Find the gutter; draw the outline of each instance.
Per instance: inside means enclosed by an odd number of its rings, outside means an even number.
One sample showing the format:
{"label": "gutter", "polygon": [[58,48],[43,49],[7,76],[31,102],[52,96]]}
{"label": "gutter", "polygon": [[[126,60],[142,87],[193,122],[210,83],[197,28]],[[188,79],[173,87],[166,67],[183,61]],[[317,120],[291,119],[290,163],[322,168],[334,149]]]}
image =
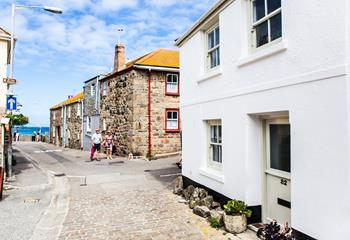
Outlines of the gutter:
{"label": "gutter", "polygon": [[175,46],[181,47],[187,39],[191,37],[197,33],[201,28],[204,25],[209,22],[217,15],[233,2],[236,0],[220,0],[201,17],[200,18],[191,28],[175,41]]}
{"label": "gutter", "polygon": [[180,71],[179,68],[162,67],[152,66],[135,65],[133,67],[137,69],[149,70],[149,71],[153,70],[154,71],[160,71],[173,72],[178,73]]}

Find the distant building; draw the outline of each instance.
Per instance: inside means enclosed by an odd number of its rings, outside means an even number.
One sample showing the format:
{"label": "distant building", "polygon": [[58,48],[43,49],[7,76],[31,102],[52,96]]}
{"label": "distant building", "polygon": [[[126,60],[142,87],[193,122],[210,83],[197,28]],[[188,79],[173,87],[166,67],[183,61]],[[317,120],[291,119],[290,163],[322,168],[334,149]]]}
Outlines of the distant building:
{"label": "distant building", "polygon": [[84,94],[80,93],[74,96],[69,96],[68,99],[61,103],[54,106],[50,109],[50,143],[54,144],[57,146],[61,146],[76,149],[82,149],[83,145],[82,137],[83,133],[83,128],[82,130],[83,122],[83,106]]}
{"label": "distant building", "polygon": [[0,28],[0,114],[3,115],[6,113],[6,95],[9,85],[2,80],[7,77],[8,64],[10,64],[11,41],[11,34],[4,30],[4,29]]}
{"label": "distant building", "polygon": [[150,155],[155,156],[165,154],[175,153],[181,150],[180,141],[180,130],[181,132],[179,105],[180,86],[179,69],[179,54],[177,51],[162,49],[157,50],[125,64],[124,46],[120,44],[116,46],[114,70],[113,73],[100,80],[101,97],[100,126],[101,130],[110,130],[114,136],[114,140],[116,144],[116,153],[119,155],[127,155],[130,153],[143,156]]}
{"label": "distant building", "polygon": [[83,150],[90,150],[91,146],[91,137],[97,128],[99,128],[100,122],[99,118],[100,114],[100,96],[101,98],[100,89],[100,79],[106,75],[99,75],[95,77],[88,80],[84,82],[84,100],[83,117],[84,115],[83,122]]}

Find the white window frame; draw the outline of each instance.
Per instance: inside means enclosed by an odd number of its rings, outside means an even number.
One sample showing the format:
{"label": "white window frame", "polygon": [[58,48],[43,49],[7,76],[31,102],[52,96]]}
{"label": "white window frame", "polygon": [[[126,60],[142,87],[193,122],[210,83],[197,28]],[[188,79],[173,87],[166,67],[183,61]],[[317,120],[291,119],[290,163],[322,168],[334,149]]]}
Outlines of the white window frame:
{"label": "white window frame", "polygon": [[[207,132],[208,152],[208,158],[207,156],[208,163],[208,167],[213,168],[217,170],[221,170],[222,169],[223,155],[222,148],[223,150],[222,144],[223,146],[222,135],[222,121],[219,119],[215,120],[207,120]],[[212,142],[211,139],[211,127],[213,126],[221,126],[221,142]],[[221,146],[221,162],[214,161],[213,158],[213,145],[220,146]],[[220,128],[217,128],[217,132],[218,130]],[[218,133],[217,134],[219,137]]]}
{"label": "white window frame", "polygon": [[[179,95],[179,74],[178,74],[170,73],[172,74],[167,74],[166,77],[166,94],[171,95]],[[176,92],[170,91],[169,92],[168,83],[169,85],[168,80],[169,76],[171,76],[172,77],[170,85],[175,85],[174,82],[174,81],[173,77],[176,76],[176,80],[177,84],[176,83],[177,88],[177,91]]]}
{"label": "white window frame", "polygon": [[[166,109],[166,116],[165,125],[166,123],[165,130],[168,132],[179,132],[180,130],[180,113],[179,109]],[[169,119],[168,117],[168,113],[170,112],[174,113],[175,112],[177,113],[177,117],[176,119],[174,118]],[[170,125],[167,123],[171,122],[175,122],[175,120],[177,124],[177,128],[171,128],[167,127]]]}
{"label": "white window frame", "polygon": [[91,84],[90,89],[90,95],[93,96],[94,96],[96,91],[95,90],[96,86],[93,82],[93,84]]}
{"label": "white window frame", "polygon": [[[283,35],[283,23],[282,26],[282,33],[281,37],[271,41],[271,25],[269,20],[280,13],[282,14],[282,1],[281,3],[281,7],[266,15],[262,18],[256,21],[254,19],[254,1],[256,0],[251,0],[249,9],[250,13],[250,19],[251,25],[250,29],[251,33],[252,51],[257,50],[265,48],[278,43],[282,41]],[[262,45],[258,47],[257,45],[256,36],[256,27],[267,20],[268,22],[268,43]],[[268,8],[267,1],[269,0],[264,0],[265,2],[265,14],[266,14],[268,10],[266,9]],[[283,22],[283,17],[282,20]]]}
{"label": "white window frame", "polygon": [[76,109],[77,113],[77,116],[80,117],[81,115],[81,105],[80,101],[77,105]]}
{"label": "white window frame", "polygon": [[[220,27],[219,23],[217,23],[215,24],[205,32],[205,36],[206,45],[205,43],[206,51],[206,67],[207,71],[210,71],[219,68],[221,64],[221,56],[220,58],[221,53],[220,44],[221,40],[220,31]],[[209,34],[213,32],[215,33],[216,28],[219,28],[219,44],[210,49],[209,48]],[[212,67],[211,66],[211,62],[210,53],[211,53],[219,48],[219,52],[218,59],[219,63],[216,66]]]}
{"label": "white window frame", "polygon": [[107,129],[106,119],[104,119],[106,118],[102,119],[102,130],[104,131],[108,130]]}
{"label": "white window frame", "polygon": [[107,81],[103,81],[102,86],[102,96],[106,96],[107,94],[107,90],[108,86]]}
{"label": "white window frame", "polygon": [[56,136],[56,128],[54,125],[52,128],[52,137],[55,138]]}
{"label": "white window frame", "polygon": [[56,120],[56,111],[53,111],[53,120]]}
{"label": "white window frame", "polygon": [[69,106],[71,105],[67,106],[67,117],[70,118],[71,118],[71,106]]}
{"label": "white window frame", "polygon": [[91,117],[89,116],[87,116],[86,121],[86,126],[87,132],[91,133],[92,129],[91,128]]}

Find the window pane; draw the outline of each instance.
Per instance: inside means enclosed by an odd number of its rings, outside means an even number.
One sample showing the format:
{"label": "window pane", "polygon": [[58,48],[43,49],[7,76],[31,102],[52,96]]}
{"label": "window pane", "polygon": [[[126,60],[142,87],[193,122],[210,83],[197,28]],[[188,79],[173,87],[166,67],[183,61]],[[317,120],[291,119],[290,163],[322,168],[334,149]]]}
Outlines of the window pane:
{"label": "window pane", "polygon": [[210,135],[211,139],[212,144],[213,143],[217,143],[217,126],[212,126],[210,127],[211,131],[211,137]]}
{"label": "window pane", "polygon": [[282,35],[282,21],[281,13],[271,18],[270,22],[271,32],[271,41],[272,41],[281,37]]}
{"label": "window pane", "polygon": [[219,28],[218,26],[215,30],[215,46],[219,45],[220,43],[220,35]]}
{"label": "window pane", "polygon": [[213,51],[209,53],[210,61],[210,68],[213,68],[219,65],[220,63],[219,48],[218,48]]}
{"label": "window pane", "polygon": [[167,86],[167,92],[172,93],[177,93],[178,91],[178,84],[176,83],[168,83]]}
{"label": "window pane", "polygon": [[177,130],[178,128],[178,121],[176,120],[167,120],[167,129],[173,130]]}
{"label": "window pane", "polygon": [[177,112],[173,112],[173,119],[178,119],[178,113]]}
{"label": "window pane", "polygon": [[212,159],[214,162],[218,162],[221,163],[222,161],[222,146],[218,145],[212,145]]}
{"label": "window pane", "polygon": [[168,112],[167,114],[167,118],[170,119],[172,119],[172,112]]}
{"label": "window pane", "polygon": [[256,27],[256,43],[257,47],[261,46],[267,43],[268,43],[268,22],[266,21]]}
{"label": "window pane", "polygon": [[290,125],[274,124],[275,125],[270,125],[270,166],[271,168],[287,172],[290,172]]}
{"label": "window pane", "polygon": [[255,0],[254,3],[254,21],[257,21],[265,16],[265,0]]}
{"label": "window pane", "polygon": [[270,13],[281,7],[281,0],[267,0],[268,9],[268,13]]}
{"label": "window pane", "polygon": [[222,143],[222,128],[220,124],[218,127],[218,142],[221,143]]}
{"label": "window pane", "polygon": [[214,31],[213,31],[209,33],[208,36],[208,49],[210,49],[214,47],[215,46],[214,43]]}

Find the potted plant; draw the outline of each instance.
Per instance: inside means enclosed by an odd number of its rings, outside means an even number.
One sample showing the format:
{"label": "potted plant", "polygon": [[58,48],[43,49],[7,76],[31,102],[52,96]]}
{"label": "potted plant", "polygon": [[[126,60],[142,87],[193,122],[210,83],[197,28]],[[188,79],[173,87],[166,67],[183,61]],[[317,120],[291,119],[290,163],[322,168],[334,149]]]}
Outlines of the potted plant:
{"label": "potted plant", "polygon": [[246,203],[243,201],[233,199],[233,200],[228,201],[226,205],[224,205],[224,212],[225,210],[224,218],[224,223],[225,227],[228,232],[236,234],[244,232],[247,228],[247,218],[251,217],[252,213],[252,211],[248,209]]}

